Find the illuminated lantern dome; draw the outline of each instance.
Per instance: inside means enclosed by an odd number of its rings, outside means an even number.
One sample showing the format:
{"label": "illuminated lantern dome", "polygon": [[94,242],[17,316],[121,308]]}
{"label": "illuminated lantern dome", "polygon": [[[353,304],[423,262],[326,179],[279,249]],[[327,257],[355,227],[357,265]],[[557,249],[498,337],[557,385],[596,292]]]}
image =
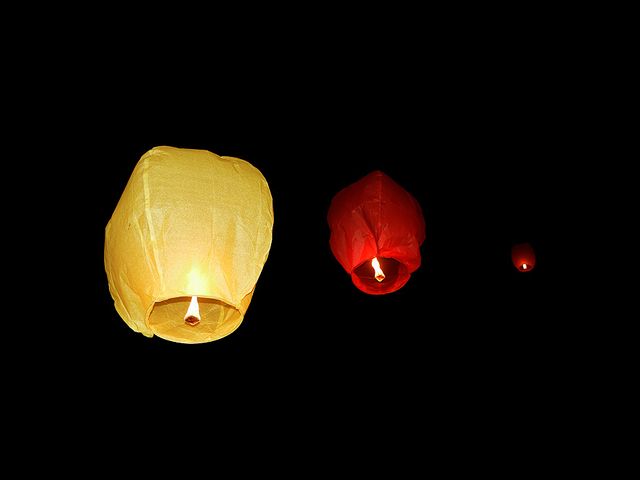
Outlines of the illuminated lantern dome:
{"label": "illuminated lantern dome", "polygon": [[523,243],[512,246],[512,260],[514,265],[519,271],[524,272],[529,272],[535,267],[536,259],[534,251],[530,244],[526,243]]}
{"label": "illuminated lantern dome", "polygon": [[245,160],[229,157],[220,157],[208,151],[163,147],[154,148],[143,155],[136,166],[106,228],[105,243],[105,266],[111,295],[118,313],[132,329],[149,337],[155,335],[171,341],[183,343],[202,343],[219,339],[233,332],[243,320],[271,246],[273,221],[272,199],[267,182],[259,171]]}
{"label": "illuminated lantern dome", "polygon": [[405,285],[411,275],[421,264],[420,246],[425,238],[425,224],[420,205],[411,195],[383,172],[375,171],[342,190],[333,198],[328,214],[328,221],[331,231],[330,242],[331,250],[338,261],[350,275],[356,287],[367,294],[384,294],[393,292]]}

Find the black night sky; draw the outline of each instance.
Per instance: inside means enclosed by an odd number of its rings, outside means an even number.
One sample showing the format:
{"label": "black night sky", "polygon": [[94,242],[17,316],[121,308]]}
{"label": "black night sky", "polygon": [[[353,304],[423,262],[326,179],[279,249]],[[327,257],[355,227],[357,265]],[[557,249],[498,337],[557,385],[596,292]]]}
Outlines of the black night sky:
{"label": "black night sky", "polygon": [[[542,98],[501,99],[494,90],[490,102],[453,86],[423,100],[394,89],[394,95],[373,99],[353,85],[339,96],[334,92],[308,91],[308,99],[277,98],[264,102],[254,97],[226,103],[219,113],[212,102],[185,101],[189,108],[158,103],[152,109],[127,107],[123,124],[117,124],[86,160],[98,167],[89,179],[91,201],[83,207],[90,210],[91,242],[82,246],[92,273],[88,282],[91,314],[86,346],[107,370],[141,363],[166,365],[178,376],[187,364],[206,371],[207,365],[225,365],[226,372],[267,370],[276,377],[299,376],[328,375],[347,381],[391,375],[396,381],[404,376],[458,374],[484,383],[491,377],[501,386],[527,375],[536,375],[558,359],[557,336],[548,334],[559,327],[550,311],[557,290],[557,254],[564,246],[555,244],[554,229],[559,217],[553,208],[554,170],[561,149],[552,124],[539,122],[547,105]],[[102,256],[104,228],[134,167],[143,152],[160,145],[202,149],[245,159],[261,170],[273,191],[275,219],[272,249],[241,328],[223,340],[201,345],[178,345],[159,338],[148,339],[131,331],[116,313],[108,291]],[[427,238],[421,249],[423,264],[402,290],[378,298],[359,292],[331,254],[326,216],[333,194],[377,168],[383,171],[415,196],[424,210]],[[510,260],[511,245],[526,241],[533,245],[539,258],[535,270],[525,275],[516,271]]]}
{"label": "black night sky", "polygon": [[[536,41],[503,42],[448,39],[424,50],[353,49],[325,58],[320,47],[282,61],[278,45],[254,49],[251,55],[209,62],[207,70],[188,67],[195,64],[174,52],[153,59],[142,56],[135,68],[100,66],[77,80],[85,85],[84,101],[70,112],[69,136],[54,138],[47,148],[65,155],[52,169],[67,176],[70,187],[57,192],[65,207],[51,207],[52,245],[60,245],[50,267],[63,273],[64,301],[49,309],[68,315],[67,321],[42,325],[54,379],[68,379],[92,400],[104,397],[115,407],[134,415],[155,407],[149,418],[161,424],[167,412],[184,408],[186,412],[280,420],[293,420],[293,406],[302,409],[307,428],[319,428],[337,412],[349,412],[354,423],[369,424],[365,411],[376,410],[375,424],[408,425],[444,432],[477,424],[508,438],[523,431],[544,431],[559,414],[562,395],[569,390],[576,371],[574,344],[578,321],[562,303],[574,279],[567,270],[565,254],[575,246],[563,235],[570,212],[562,201],[568,175],[578,160],[574,146],[583,139],[575,119],[582,114],[571,63],[562,49]],[[244,159],[259,169],[270,184],[275,216],[272,247],[243,324],[228,337],[207,344],[183,345],[134,333],[117,314],[110,297],[103,263],[104,229],[137,162],[147,150],[160,145],[207,150]],[[378,297],[359,292],[331,253],[326,215],[334,194],[374,170],[382,170],[419,200],[426,220],[426,240],[422,247],[422,265],[400,291]],[[520,274],[511,263],[511,245],[529,241],[538,255],[534,271]],[[91,88],[91,77],[103,80]]]}

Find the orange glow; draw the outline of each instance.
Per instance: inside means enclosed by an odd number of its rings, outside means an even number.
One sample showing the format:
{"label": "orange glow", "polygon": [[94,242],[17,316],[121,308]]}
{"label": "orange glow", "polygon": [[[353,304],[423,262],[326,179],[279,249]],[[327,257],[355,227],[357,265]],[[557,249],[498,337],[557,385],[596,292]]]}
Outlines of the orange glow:
{"label": "orange glow", "polygon": [[192,296],[191,301],[184,319],[186,324],[193,326],[197,325],[201,320],[197,298],[197,296]]}
{"label": "orange glow", "polygon": [[385,275],[381,268],[378,260],[377,257],[374,257],[371,262],[373,268],[375,272],[375,277],[378,282],[382,282],[385,278]]}
{"label": "orange glow", "polygon": [[536,256],[532,246],[528,243],[520,243],[512,246],[512,250],[511,254],[514,267],[521,272],[532,272],[536,265]]}

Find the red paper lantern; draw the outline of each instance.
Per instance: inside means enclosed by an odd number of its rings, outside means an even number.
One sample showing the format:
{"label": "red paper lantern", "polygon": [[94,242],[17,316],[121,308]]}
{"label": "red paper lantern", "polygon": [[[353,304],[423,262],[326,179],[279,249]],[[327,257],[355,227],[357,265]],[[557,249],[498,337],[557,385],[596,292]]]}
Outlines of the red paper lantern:
{"label": "red paper lantern", "polygon": [[425,238],[425,224],[421,208],[413,196],[381,171],[375,171],[337,193],[333,199],[328,214],[328,221],[331,231],[330,242],[331,250],[338,261],[350,275],[356,287],[367,294],[384,294],[393,292],[404,286],[414,271],[418,269],[421,263],[420,246]]}
{"label": "red paper lantern", "polygon": [[514,265],[519,271],[524,272],[528,272],[532,270],[535,266],[536,260],[535,253],[531,245],[527,243],[523,243],[512,246],[512,260]]}

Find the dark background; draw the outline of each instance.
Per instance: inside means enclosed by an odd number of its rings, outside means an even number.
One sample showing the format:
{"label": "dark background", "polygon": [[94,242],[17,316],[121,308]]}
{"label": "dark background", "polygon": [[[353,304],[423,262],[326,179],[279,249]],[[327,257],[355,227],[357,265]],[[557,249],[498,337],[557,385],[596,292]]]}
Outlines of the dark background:
{"label": "dark background", "polygon": [[[65,325],[74,355],[61,351],[72,379],[91,401],[107,401],[111,409],[132,417],[151,415],[154,431],[185,420],[217,431],[222,423],[260,425],[264,435],[290,428],[303,438],[315,431],[330,432],[337,443],[345,421],[364,436],[368,432],[430,429],[446,442],[455,440],[459,430],[475,443],[494,435],[511,455],[524,454],[508,442],[509,437],[524,442],[563,430],[576,414],[570,393],[584,365],[576,350],[576,318],[567,314],[564,255],[568,247],[559,231],[564,216],[556,201],[563,140],[554,133],[559,127],[546,112],[547,103],[495,92],[489,105],[456,88],[442,86],[428,103],[404,97],[399,87],[386,107],[359,97],[357,90],[327,99],[310,95],[299,105],[291,98],[263,104],[255,100],[228,105],[227,113],[218,113],[212,104],[191,103],[190,115],[174,117],[175,110],[156,105],[151,119],[148,111],[127,108],[127,114],[140,117],[117,126],[92,152],[87,203],[81,207],[85,240],[78,246],[84,280],[80,284],[82,316]],[[176,344],[156,337],[149,339],[130,330],[114,309],[103,267],[104,228],[134,167],[143,153],[157,145],[197,148],[245,159],[261,170],[272,190],[275,218],[272,247],[244,321],[234,333],[218,341],[196,345]],[[369,296],[356,289],[331,253],[326,215],[333,194],[375,169],[381,169],[415,196],[424,210],[427,236],[422,248],[422,265],[400,291],[384,296]],[[526,241],[536,249],[537,263],[533,272],[519,273],[510,262],[511,245]],[[415,116],[405,116],[406,109],[415,110]]]}
{"label": "dark background", "polygon": [[[191,56],[189,48],[174,49],[170,39],[151,50],[133,48],[126,64],[116,55],[85,62],[69,87],[75,90],[73,108],[59,90],[47,116],[34,120],[45,126],[57,124],[65,135],[52,135],[45,151],[63,153],[50,168],[67,181],[50,183],[59,202],[49,205],[39,225],[49,221],[47,263],[54,274],[46,280],[56,294],[46,308],[55,321],[39,323],[39,342],[47,347],[42,367],[53,384],[49,394],[74,392],[78,408],[90,408],[90,418],[114,411],[162,428],[171,423],[209,422],[250,420],[273,432],[299,422],[306,433],[329,429],[337,442],[346,424],[365,434],[376,429],[415,429],[419,436],[435,432],[444,445],[462,431],[480,445],[488,436],[498,435],[506,452],[512,439],[544,437],[548,441],[578,415],[572,386],[586,374],[579,340],[586,326],[568,300],[579,275],[567,266],[568,252],[575,252],[576,236],[566,235],[581,201],[568,195],[591,140],[583,128],[589,108],[578,65],[581,53],[572,37],[514,23],[508,29],[432,30],[436,21],[397,31],[391,42],[388,35],[357,37],[328,46],[326,31],[314,41],[294,48],[295,34],[265,45],[257,40],[241,53],[224,56],[223,49]],[[103,264],[104,229],[140,156],[159,145],[201,149],[246,160],[261,170],[272,190],[275,216],[272,247],[243,324],[229,337],[208,344],[182,345],[132,332],[113,308]],[[330,252],[326,213],[336,192],[376,169],[382,170],[417,198],[427,220],[421,267],[399,292],[377,297],[358,291]],[[537,266],[529,273],[518,273],[510,261],[511,246],[520,242],[530,242],[537,253]]]}
{"label": "dark background", "polygon": [[[91,149],[83,227],[90,236],[81,251],[91,273],[86,282],[88,318],[85,331],[75,333],[87,339],[88,356],[106,369],[127,368],[135,379],[137,366],[171,372],[176,379],[204,373],[234,377],[265,375],[289,385],[316,377],[352,385],[364,381],[412,383],[418,378],[440,381],[518,389],[541,377],[556,378],[564,331],[555,312],[559,284],[558,255],[566,246],[556,232],[563,219],[555,199],[565,150],[562,115],[553,103],[556,93],[528,80],[509,85],[475,82],[474,92],[459,83],[443,79],[426,85],[393,83],[388,92],[366,84],[367,76],[334,85],[332,90],[240,92],[235,100],[187,98],[173,103],[128,104],[105,138]],[[245,320],[237,331],[223,340],[201,345],[181,345],[136,334],[118,317],[109,295],[103,265],[103,230],[135,165],[143,153],[157,145],[204,149],[245,159],[261,170],[269,183],[274,200],[275,221],[272,248]],[[385,172],[417,198],[425,214],[427,238],[422,248],[423,264],[401,291],[376,298],[358,291],[329,251],[326,215],[333,194],[377,168]],[[509,256],[512,244],[530,241],[539,257],[534,271],[524,274],[516,271]]]}
{"label": "dark background", "polygon": [[[618,390],[633,385],[633,347],[622,347],[635,311],[617,300],[632,299],[634,234],[614,234],[624,202],[611,193],[634,191],[619,185],[630,157],[622,140],[631,138],[632,103],[622,85],[632,79],[631,28],[624,28],[624,12],[612,16],[589,6],[420,5],[413,10],[401,4],[381,6],[241,5],[234,17],[208,10],[114,9],[38,12],[9,17],[21,33],[5,48],[3,174],[5,185],[5,239],[16,245],[4,251],[5,303],[19,308],[3,317],[3,409],[8,442],[17,453],[36,452],[27,468],[133,471],[136,461],[167,473],[177,463],[180,475],[199,466],[216,475],[221,469],[326,473],[326,477],[370,469],[394,478],[426,472],[490,469],[520,478],[523,471],[556,472],[604,463],[608,475],[619,461],[607,461],[605,443],[621,457],[629,448],[613,428],[630,425],[622,403],[633,395]],[[159,145],[201,149],[242,158],[260,169],[272,189],[275,217],[272,247],[243,324],[227,338],[203,345],[182,345],[132,332],[113,308],[103,264],[104,229],[140,156]],[[400,291],[376,298],[358,291],[330,252],[326,214],[335,193],[377,168],[385,172],[418,199],[427,220],[421,267]],[[509,259],[513,243],[531,242],[538,262],[530,273],[518,273]],[[598,264],[625,268],[625,275],[600,275]],[[621,224],[631,228],[634,216],[622,214]]]}

